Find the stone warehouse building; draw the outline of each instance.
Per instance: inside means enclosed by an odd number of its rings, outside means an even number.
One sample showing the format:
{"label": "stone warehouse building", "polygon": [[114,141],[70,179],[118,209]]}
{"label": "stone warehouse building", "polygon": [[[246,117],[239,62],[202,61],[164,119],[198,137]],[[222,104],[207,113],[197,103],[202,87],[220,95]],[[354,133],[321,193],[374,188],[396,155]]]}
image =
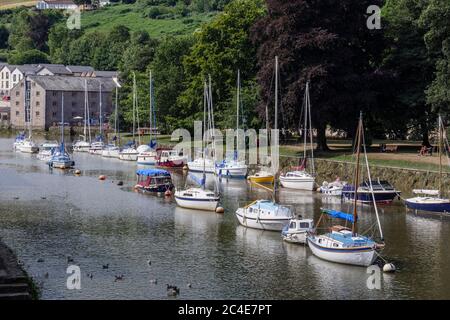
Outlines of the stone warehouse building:
{"label": "stone warehouse building", "polygon": [[94,125],[98,123],[100,116],[100,102],[101,104],[103,122],[106,122],[113,109],[112,104],[112,94],[115,90],[118,84],[116,80],[112,78],[64,76],[28,75],[21,80],[18,84],[11,89],[10,110],[10,115],[11,127],[21,129],[26,128],[31,117],[31,128],[38,129],[47,129],[52,126],[56,126],[61,121],[62,97],[64,94],[64,122],[73,125],[79,125],[83,123],[84,116],[85,96],[85,82],[87,85],[87,92],[91,123]]}

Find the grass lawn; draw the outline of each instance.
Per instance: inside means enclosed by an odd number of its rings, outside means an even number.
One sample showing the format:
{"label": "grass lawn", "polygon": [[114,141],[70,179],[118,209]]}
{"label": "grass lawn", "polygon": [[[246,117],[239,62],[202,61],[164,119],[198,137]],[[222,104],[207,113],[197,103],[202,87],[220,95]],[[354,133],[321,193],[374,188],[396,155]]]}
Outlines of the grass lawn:
{"label": "grass lawn", "polygon": [[195,14],[185,17],[158,19],[152,19],[148,18],[146,11],[138,9],[136,5],[119,4],[106,7],[102,9],[93,11],[87,11],[82,13],[81,22],[81,27],[88,31],[108,31],[113,27],[117,25],[123,25],[129,28],[133,31],[141,30],[145,30],[153,37],[157,38],[166,35],[179,35],[192,34],[201,24],[210,20],[214,17],[215,13],[199,14]]}
{"label": "grass lawn", "polygon": [[37,2],[38,1],[22,0],[1,0],[0,3],[0,10],[5,9],[7,9],[22,6],[35,6]]}

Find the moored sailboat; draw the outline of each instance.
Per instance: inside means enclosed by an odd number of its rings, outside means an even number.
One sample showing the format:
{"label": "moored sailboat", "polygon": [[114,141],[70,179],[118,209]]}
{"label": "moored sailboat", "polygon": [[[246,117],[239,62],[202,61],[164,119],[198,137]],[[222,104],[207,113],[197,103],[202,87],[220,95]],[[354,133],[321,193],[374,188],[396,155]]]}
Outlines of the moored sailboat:
{"label": "moored sailboat", "polygon": [[84,122],[83,135],[79,137],[82,138],[73,144],[73,151],[76,152],[89,152],[89,150],[91,146],[91,138],[89,108],[88,99],[87,80],[85,80],[85,89],[84,118]]}
{"label": "moored sailboat", "polygon": [[[353,214],[340,211],[326,209],[322,209],[322,213],[318,225],[328,216],[334,218],[343,220],[352,223],[352,229],[339,225],[334,225],[330,228],[328,233],[322,234],[312,233],[308,235],[307,240],[310,248],[314,255],[324,260],[338,263],[362,266],[368,266],[372,264],[377,257],[377,251],[385,245],[383,244],[378,244],[373,238],[363,235],[357,233],[358,207],[358,190],[357,188],[353,202]],[[363,123],[361,114],[359,121],[356,138],[356,150],[355,185],[359,185],[360,175],[360,160],[361,148],[363,148],[367,170],[368,180],[371,181],[370,174],[365,145]],[[379,220],[377,207],[374,198],[372,198],[375,211],[381,239],[383,238],[380,221]],[[372,185],[369,191],[373,191]]]}
{"label": "moored sailboat", "polygon": [[[406,199],[405,200],[405,204],[407,208],[417,211],[422,211],[446,213],[450,213],[450,199],[442,197],[442,179],[443,169],[442,160],[443,150],[450,150],[449,144],[445,134],[446,132],[441,116],[439,114],[438,121],[438,136],[439,168],[439,187],[437,190],[415,189],[412,192],[418,196]],[[448,153],[446,152],[448,162],[450,165],[450,160],[448,157]],[[442,148],[444,144],[446,148]]]}

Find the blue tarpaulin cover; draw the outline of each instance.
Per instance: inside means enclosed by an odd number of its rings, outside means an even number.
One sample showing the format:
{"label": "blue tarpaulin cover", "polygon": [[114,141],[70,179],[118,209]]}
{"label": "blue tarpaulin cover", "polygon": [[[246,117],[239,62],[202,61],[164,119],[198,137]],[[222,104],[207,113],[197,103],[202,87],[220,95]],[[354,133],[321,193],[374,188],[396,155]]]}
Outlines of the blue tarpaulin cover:
{"label": "blue tarpaulin cover", "polygon": [[160,169],[140,169],[136,171],[137,176],[138,175],[149,176],[170,176],[170,174],[168,171]]}
{"label": "blue tarpaulin cover", "polygon": [[333,217],[334,218],[338,218],[346,220],[350,222],[354,222],[354,218],[352,214],[347,213],[339,211],[328,209],[322,209],[322,212],[327,214]]}

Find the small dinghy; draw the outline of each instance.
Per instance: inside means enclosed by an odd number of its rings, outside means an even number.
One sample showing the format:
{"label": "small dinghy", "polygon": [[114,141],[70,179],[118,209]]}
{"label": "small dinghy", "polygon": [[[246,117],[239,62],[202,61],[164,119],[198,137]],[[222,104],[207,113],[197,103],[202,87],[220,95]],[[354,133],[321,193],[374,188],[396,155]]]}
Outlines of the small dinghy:
{"label": "small dinghy", "polygon": [[312,232],[314,227],[312,219],[304,219],[300,216],[290,220],[289,224],[284,227],[282,231],[282,239],[287,242],[297,244],[307,244],[307,236],[308,232]]}
{"label": "small dinghy", "polygon": [[324,181],[322,185],[319,189],[320,192],[325,195],[334,196],[340,196],[342,195],[342,191],[344,187],[346,184],[346,182],[341,182],[339,178],[336,179],[336,180],[330,183],[326,181]]}

